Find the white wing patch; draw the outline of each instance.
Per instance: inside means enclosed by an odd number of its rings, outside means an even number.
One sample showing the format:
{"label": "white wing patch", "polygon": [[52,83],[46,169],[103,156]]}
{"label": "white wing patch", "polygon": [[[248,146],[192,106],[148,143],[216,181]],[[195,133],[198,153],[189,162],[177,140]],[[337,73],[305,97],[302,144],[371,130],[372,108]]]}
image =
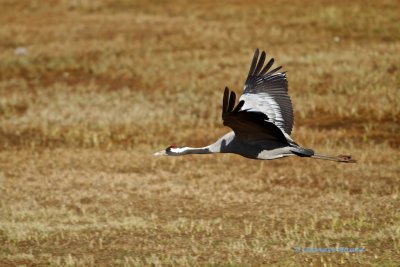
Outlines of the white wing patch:
{"label": "white wing patch", "polygon": [[278,127],[284,132],[286,133],[284,129],[284,120],[282,114],[281,109],[278,103],[266,92],[254,94],[250,93],[244,94],[240,97],[239,101],[244,100],[245,102],[242,110],[248,109],[250,111],[256,111],[261,112],[267,115],[269,119],[269,121],[273,123]]}

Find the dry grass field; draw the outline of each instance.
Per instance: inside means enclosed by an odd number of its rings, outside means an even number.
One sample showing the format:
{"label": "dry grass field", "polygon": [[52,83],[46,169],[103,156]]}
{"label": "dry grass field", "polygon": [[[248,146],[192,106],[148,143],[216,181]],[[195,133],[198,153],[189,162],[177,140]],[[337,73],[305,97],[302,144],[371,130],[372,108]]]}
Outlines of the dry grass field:
{"label": "dry grass field", "polygon": [[[154,1],[67,0],[28,1],[0,0],[0,266],[400,266],[400,21],[398,1],[221,1]],[[300,144],[322,153],[334,154],[349,153],[358,160],[358,164],[344,164],[294,157],[271,161],[258,161],[227,154],[177,157],[152,157],[153,153],[172,144],[195,146],[208,145],[230,129],[222,126],[220,113],[223,89],[226,85],[240,94],[254,50],[258,48],[265,50],[288,72],[289,90],[295,108],[295,127],[292,136]],[[294,252],[294,248],[366,248],[364,253]]]}

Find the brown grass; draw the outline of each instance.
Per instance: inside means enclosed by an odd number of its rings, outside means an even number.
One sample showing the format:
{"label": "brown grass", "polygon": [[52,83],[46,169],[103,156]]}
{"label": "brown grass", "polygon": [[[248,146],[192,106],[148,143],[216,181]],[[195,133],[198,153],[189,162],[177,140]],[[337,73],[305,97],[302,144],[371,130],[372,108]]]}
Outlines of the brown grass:
{"label": "brown grass", "polygon": [[[307,2],[273,1],[200,1],[196,2],[81,0],[18,1],[5,0],[0,2],[0,147],[0,266],[222,266],[397,266],[400,261],[400,217],[399,142],[400,118],[400,26],[398,2],[330,1]],[[152,153],[171,144],[201,146],[212,142],[229,130],[222,126],[220,116],[222,91],[225,85],[240,92],[255,47],[267,50],[287,70],[296,121],[293,138],[303,145],[330,154],[351,153],[360,162],[349,165],[295,158],[272,161],[253,161],[234,155],[189,156],[178,158],[153,158]],[[366,253],[294,253],[293,247],[365,247]],[[15,53],[19,46],[28,49],[24,56]]]}

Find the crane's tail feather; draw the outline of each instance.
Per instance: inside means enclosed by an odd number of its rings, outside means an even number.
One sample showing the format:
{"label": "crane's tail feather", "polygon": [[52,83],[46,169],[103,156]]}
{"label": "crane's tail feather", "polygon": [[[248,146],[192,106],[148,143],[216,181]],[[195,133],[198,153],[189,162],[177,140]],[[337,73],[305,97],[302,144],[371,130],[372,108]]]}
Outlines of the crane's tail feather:
{"label": "crane's tail feather", "polygon": [[316,159],[327,160],[339,162],[346,163],[356,163],[356,160],[352,159],[350,155],[345,155],[331,156],[320,154],[314,153],[311,157]]}

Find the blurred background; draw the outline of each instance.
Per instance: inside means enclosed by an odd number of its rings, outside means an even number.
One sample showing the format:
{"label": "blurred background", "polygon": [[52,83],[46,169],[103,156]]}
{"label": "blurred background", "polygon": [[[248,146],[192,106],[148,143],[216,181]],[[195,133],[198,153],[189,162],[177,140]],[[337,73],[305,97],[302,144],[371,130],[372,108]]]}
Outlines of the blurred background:
{"label": "blurred background", "polygon": [[[302,265],[395,266],[400,260],[399,140],[400,98],[400,21],[398,1],[184,1],[70,0],[20,1],[0,0],[0,35],[0,265],[104,266],[219,265],[229,266],[256,265],[298,266]],[[174,143],[180,146],[204,146],[213,142],[229,130],[221,124],[222,91],[225,86],[240,94],[255,48],[266,51],[287,73],[295,115],[295,125],[292,137],[301,145],[329,154],[352,154],[359,162],[350,166],[297,158],[272,161],[253,161],[234,155],[191,156],[178,158],[153,158],[151,154]],[[293,247],[365,247],[366,253],[341,253],[325,254],[293,253]]]}

